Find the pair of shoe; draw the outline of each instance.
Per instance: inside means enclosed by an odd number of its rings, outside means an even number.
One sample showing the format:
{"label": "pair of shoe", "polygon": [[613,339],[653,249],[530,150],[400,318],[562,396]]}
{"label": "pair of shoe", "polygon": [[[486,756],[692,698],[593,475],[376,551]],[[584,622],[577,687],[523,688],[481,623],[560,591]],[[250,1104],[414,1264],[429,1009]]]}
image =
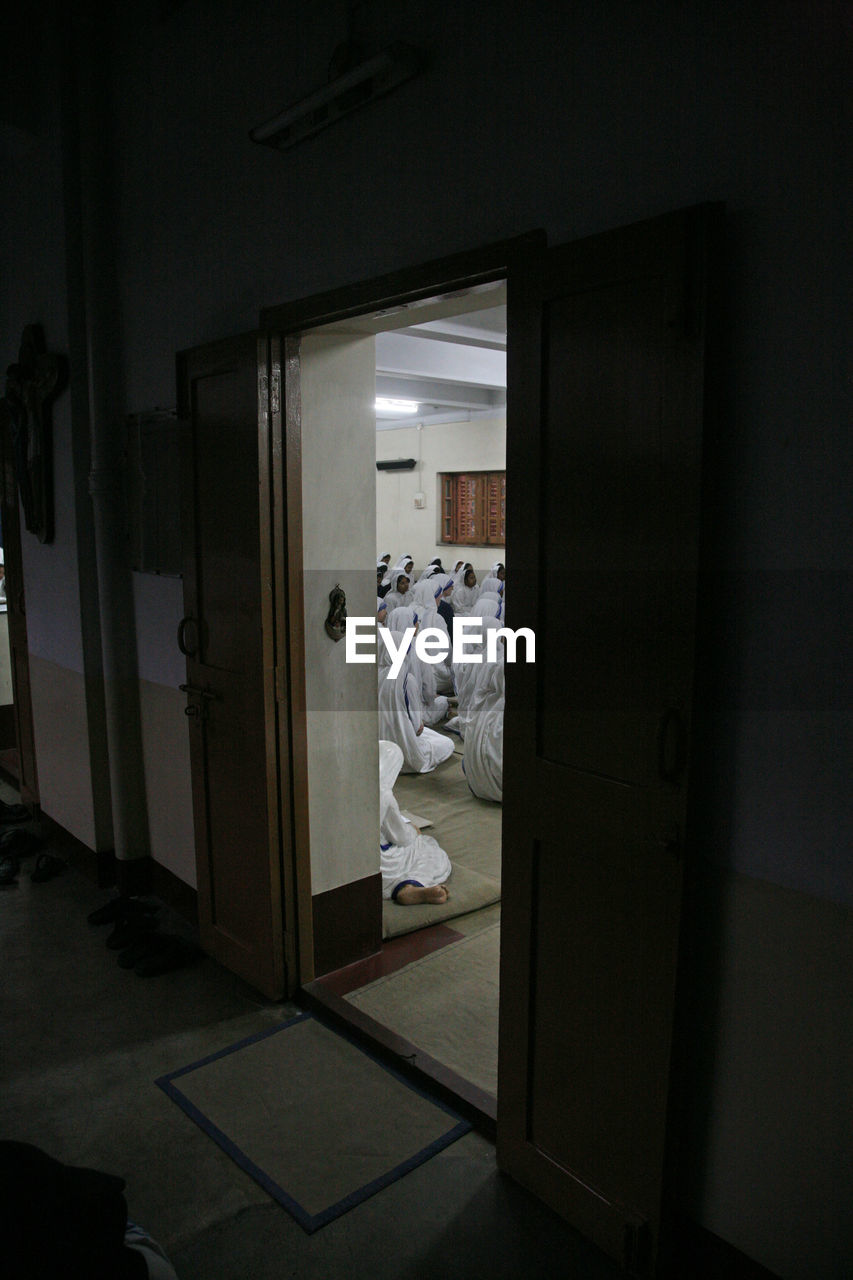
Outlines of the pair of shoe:
{"label": "pair of shoe", "polygon": [[22,804],[8,804],[0,799],[0,823],[11,823],[24,822],[30,820],[32,815],[27,807]]}
{"label": "pair of shoe", "polygon": [[190,942],[180,936],[154,931],[137,939],[121,951],[117,961],[120,967],[133,970],[139,977],[151,977],[180,968],[197,957],[198,951]]}
{"label": "pair of shoe", "polygon": [[[41,853],[31,874],[31,880],[35,883],[44,882],[53,878],[67,868],[67,864],[61,859],[47,853]],[[15,884],[20,870],[20,856],[8,853],[0,858],[0,886]]]}
{"label": "pair of shoe", "polygon": [[93,925],[99,925],[117,922],[156,913],[158,909],[156,905],[146,902],[142,899],[121,895],[110,900],[105,904],[89,913],[87,918],[89,923]]}
{"label": "pair of shoe", "polygon": [[41,847],[45,841],[33,832],[17,827],[0,832],[0,855],[8,855],[20,858],[26,857]]}

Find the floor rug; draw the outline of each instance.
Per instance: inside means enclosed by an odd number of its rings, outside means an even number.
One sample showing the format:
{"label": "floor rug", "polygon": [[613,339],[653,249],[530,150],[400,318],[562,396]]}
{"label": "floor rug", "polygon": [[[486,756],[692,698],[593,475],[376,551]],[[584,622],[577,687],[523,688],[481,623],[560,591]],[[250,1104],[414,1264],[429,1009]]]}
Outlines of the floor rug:
{"label": "floor rug", "polygon": [[155,1083],[311,1234],[428,1160],[468,1131],[471,1126],[443,1104],[430,1098],[350,1041],[306,1013],[158,1079]]}
{"label": "floor rug", "polygon": [[443,923],[500,901],[501,885],[499,881],[456,863],[447,882],[450,897],[445,904],[430,904],[401,905],[390,900],[383,900],[383,939],[388,939],[439,923]]}
{"label": "floor rug", "polygon": [[500,924],[496,924],[438,950],[345,996],[347,1001],[383,1025],[389,1027],[489,1094],[497,1095]]}

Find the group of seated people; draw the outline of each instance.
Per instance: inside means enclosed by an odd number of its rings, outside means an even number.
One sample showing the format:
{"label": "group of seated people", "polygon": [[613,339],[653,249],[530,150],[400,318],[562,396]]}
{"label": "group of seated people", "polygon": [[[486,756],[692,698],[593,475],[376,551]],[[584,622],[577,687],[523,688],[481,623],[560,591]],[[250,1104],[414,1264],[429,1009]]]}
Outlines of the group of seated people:
{"label": "group of seated people", "polygon": [[505,566],[498,561],[480,583],[471,564],[459,560],[448,574],[437,557],[414,579],[413,559],[405,554],[392,566],[390,553],[377,561],[377,623],[393,632],[395,649],[400,653],[406,632],[435,628],[446,631],[451,641],[454,616],[480,619],[481,639],[467,639],[466,652],[481,658],[480,662],[443,661],[436,664],[422,661],[411,638],[396,676],[392,676],[392,654],[386,645],[378,647],[381,826],[381,863],[384,896],[404,905],[424,902],[443,903],[449,897],[445,881],[452,867],[446,854],[432,837],[422,835],[400,812],[393,794],[393,784],[400,773],[427,774],[454,753],[453,733],[464,741],[462,767],[471,793],[485,800],[502,801],[504,681],[503,647],[497,645],[497,658],[488,660],[486,632],[504,626]]}

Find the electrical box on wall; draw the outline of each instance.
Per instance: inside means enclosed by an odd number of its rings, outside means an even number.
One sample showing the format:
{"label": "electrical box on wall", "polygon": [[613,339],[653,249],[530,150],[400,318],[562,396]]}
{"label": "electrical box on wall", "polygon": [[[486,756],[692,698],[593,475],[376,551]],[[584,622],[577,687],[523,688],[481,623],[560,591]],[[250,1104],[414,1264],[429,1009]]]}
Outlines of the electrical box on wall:
{"label": "electrical box on wall", "polygon": [[417,509],[425,509],[426,505],[426,496],[424,492],[419,492],[414,495],[414,507]]}

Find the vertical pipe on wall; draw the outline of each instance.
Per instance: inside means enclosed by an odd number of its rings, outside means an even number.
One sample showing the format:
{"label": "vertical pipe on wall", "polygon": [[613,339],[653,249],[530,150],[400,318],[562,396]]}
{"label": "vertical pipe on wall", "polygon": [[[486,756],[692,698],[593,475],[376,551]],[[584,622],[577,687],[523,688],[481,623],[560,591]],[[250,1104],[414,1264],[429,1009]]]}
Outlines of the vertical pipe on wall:
{"label": "vertical pipe on wall", "polygon": [[100,631],[104,721],[118,887],[129,893],[146,887],[143,876],[149,848],[143,762],[135,620],[125,493],[125,455],[120,312],[116,265],[115,181],[109,81],[111,52],[104,9],[95,1],[71,7],[66,45],[69,73],[66,77],[66,186],[69,259],[69,279],[77,284],[71,316],[76,325],[74,344],[85,364],[70,371],[77,384],[77,412],[87,415],[89,442],[89,481]]}

